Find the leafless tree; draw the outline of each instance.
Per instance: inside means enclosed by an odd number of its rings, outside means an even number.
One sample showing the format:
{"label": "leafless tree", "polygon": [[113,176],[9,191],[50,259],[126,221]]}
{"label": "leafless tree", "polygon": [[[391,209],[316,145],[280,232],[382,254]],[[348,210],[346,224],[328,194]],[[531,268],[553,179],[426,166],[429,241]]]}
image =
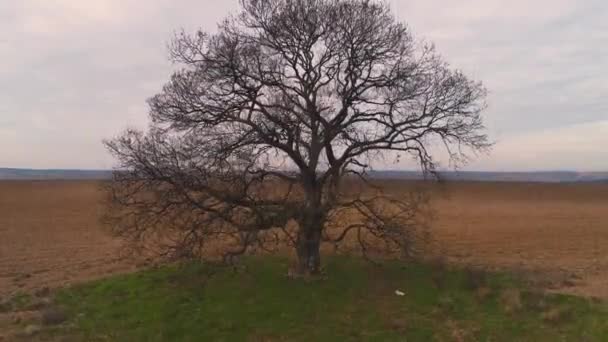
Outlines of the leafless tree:
{"label": "leafless tree", "polygon": [[431,45],[415,40],[407,26],[398,22],[385,2],[364,0],[241,0],[241,11],[219,24],[217,33],[177,34],[170,46],[171,59],[180,66],[160,93],[149,100],[151,125],[147,132],[128,130],[121,136],[105,143],[120,163],[110,185],[111,209],[107,215],[117,233],[137,243],[154,240],[164,255],[176,257],[197,257],[209,249],[221,249],[229,258],[283,239],[294,246],[297,256],[297,273],[318,273],[320,265],[320,245],[325,242],[337,244],[349,236],[366,252],[371,247],[364,235],[384,242],[387,248],[402,246],[419,222],[419,212],[424,202],[419,196],[391,197],[365,180],[367,172],[378,160],[408,155],[418,162],[423,172],[432,174],[435,168],[437,145],[455,162],[489,146],[480,115],[485,106],[486,91],[482,85],[448,66]]}

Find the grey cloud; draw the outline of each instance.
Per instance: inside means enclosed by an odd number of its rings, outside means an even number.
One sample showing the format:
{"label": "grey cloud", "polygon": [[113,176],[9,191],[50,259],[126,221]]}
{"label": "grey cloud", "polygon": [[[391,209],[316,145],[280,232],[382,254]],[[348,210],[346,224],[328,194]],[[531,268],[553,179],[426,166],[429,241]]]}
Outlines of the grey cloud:
{"label": "grey cloud", "polygon": [[[468,168],[500,169],[608,169],[608,161],[602,148],[608,144],[608,134],[600,123],[608,118],[608,106],[606,98],[608,91],[608,59],[602,57],[608,54],[608,4],[603,1],[512,1],[488,1],[485,6],[507,11],[502,14],[490,11],[475,17],[462,16],[429,23],[414,15],[421,25],[428,25],[429,36],[455,65],[483,80],[490,90],[489,105],[486,120],[492,136],[498,142],[491,156],[472,163]],[[575,146],[568,146],[559,135],[567,134],[574,135],[593,136],[596,148],[578,145],[576,140],[568,141]],[[443,7],[447,13],[461,2],[443,2]],[[535,157],[526,159],[519,158],[524,153]],[[454,34],[442,33],[451,31],[452,27],[458,28]],[[540,137],[546,141],[541,144]],[[544,147],[553,146],[553,150]]]}
{"label": "grey cloud", "polygon": [[[237,6],[238,1],[170,0],[101,0],[97,1],[65,0],[0,1],[0,147],[0,166],[109,168],[113,163],[100,143],[101,139],[113,136],[127,126],[145,127],[147,121],[145,100],[159,90],[172,70],[165,47],[173,32],[182,27],[189,31],[200,27],[213,31],[217,22]],[[491,92],[486,119],[492,137],[498,142],[493,155],[472,164],[468,168],[508,168],[512,164],[522,169],[563,168],[586,169],[585,159],[572,157],[577,147],[561,147],[569,153],[550,153],[534,146],[525,147],[548,156],[522,162],[516,150],[524,147],[516,141],[560,141],[559,134],[579,134],[593,136],[592,143],[608,145],[608,137],[602,138],[608,118],[608,81],[608,3],[602,0],[577,1],[573,0],[465,0],[461,1],[429,0],[391,0],[391,5],[399,17],[408,22],[416,35],[433,42],[452,64],[485,83]],[[581,144],[579,154],[601,160],[603,151]],[[608,169],[608,157],[605,162],[594,163],[592,167]]]}

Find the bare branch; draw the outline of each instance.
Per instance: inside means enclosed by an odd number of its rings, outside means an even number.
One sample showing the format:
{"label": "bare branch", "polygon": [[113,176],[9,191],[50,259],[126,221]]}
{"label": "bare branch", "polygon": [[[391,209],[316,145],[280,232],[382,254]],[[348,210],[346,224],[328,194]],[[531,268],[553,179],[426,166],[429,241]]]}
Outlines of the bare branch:
{"label": "bare branch", "polygon": [[[117,172],[109,190],[111,207],[107,217],[117,233],[139,244],[153,240],[169,255],[202,256],[213,248],[228,250],[228,258],[278,242],[294,245],[300,259],[300,269],[318,270],[321,237],[333,244],[345,241],[355,231],[362,251],[368,255],[373,246],[367,239],[383,240],[387,249],[403,245],[409,233],[422,224],[420,216],[427,199],[414,196],[405,200],[391,198],[367,180],[366,173],[380,158],[401,152],[417,160],[423,172],[434,173],[437,165],[432,146],[444,147],[455,165],[467,160],[468,155],[489,148],[481,117],[487,92],[481,83],[473,80],[446,64],[433,47],[415,40],[407,26],[398,22],[383,1],[360,0],[241,0],[241,12],[220,23],[218,33],[177,34],[169,47],[171,58],[179,67],[160,93],[149,99],[151,126],[148,132],[129,131],[105,144],[119,162]],[[351,181],[353,174],[364,182]],[[347,188],[357,182],[356,190]]]}

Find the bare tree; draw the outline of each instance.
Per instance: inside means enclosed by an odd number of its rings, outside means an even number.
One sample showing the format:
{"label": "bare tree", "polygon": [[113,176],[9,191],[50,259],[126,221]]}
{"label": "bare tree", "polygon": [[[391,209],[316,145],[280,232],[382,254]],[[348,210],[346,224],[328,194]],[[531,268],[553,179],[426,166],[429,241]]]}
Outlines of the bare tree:
{"label": "bare tree", "polygon": [[451,161],[460,162],[468,154],[489,146],[480,115],[484,108],[486,92],[483,85],[448,67],[432,46],[415,40],[407,26],[396,21],[385,2],[364,0],[241,0],[241,12],[220,23],[217,33],[177,34],[170,47],[171,58],[181,66],[159,94],[149,100],[152,123],[147,133],[130,130],[105,144],[120,162],[110,187],[112,207],[107,215],[117,233],[143,245],[152,238],[165,256],[199,256],[209,249],[221,249],[228,258],[284,239],[296,248],[298,273],[319,272],[321,242],[338,243],[350,236],[366,253],[371,246],[365,236],[384,242],[384,248],[401,247],[419,222],[419,211],[424,202],[419,196],[393,198],[366,181],[366,172],[378,160],[406,155],[416,160],[426,174],[435,171],[434,145],[449,153]]}

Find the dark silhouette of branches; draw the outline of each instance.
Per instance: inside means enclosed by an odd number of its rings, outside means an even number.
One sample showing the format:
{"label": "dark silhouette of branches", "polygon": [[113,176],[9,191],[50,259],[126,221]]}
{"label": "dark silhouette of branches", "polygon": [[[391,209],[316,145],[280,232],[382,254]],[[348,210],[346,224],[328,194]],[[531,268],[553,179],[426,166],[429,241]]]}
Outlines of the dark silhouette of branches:
{"label": "dark silhouette of branches", "polygon": [[[160,93],[149,100],[151,125],[148,132],[129,131],[105,144],[120,163],[110,188],[111,208],[107,216],[117,233],[141,244],[153,240],[163,255],[174,257],[199,257],[204,251],[221,246],[227,258],[277,242],[293,244],[298,255],[298,273],[317,273],[320,265],[319,245],[323,242],[338,244],[350,235],[357,239],[364,254],[371,249],[367,236],[383,242],[389,248],[403,246],[417,226],[422,225],[420,213],[427,200],[421,195],[393,198],[366,182],[366,173],[380,158],[406,156],[416,159],[424,173],[433,174],[436,164],[432,147],[441,146],[455,163],[466,160],[466,155],[489,147],[481,118],[486,92],[481,83],[471,80],[445,63],[432,46],[414,40],[408,27],[396,21],[386,4],[377,0],[241,0],[241,11],[220,24],[218,33],[177,34],[170,46],[171,59],[180,66]],[[344,186],[344,179],[358,186]]]}

